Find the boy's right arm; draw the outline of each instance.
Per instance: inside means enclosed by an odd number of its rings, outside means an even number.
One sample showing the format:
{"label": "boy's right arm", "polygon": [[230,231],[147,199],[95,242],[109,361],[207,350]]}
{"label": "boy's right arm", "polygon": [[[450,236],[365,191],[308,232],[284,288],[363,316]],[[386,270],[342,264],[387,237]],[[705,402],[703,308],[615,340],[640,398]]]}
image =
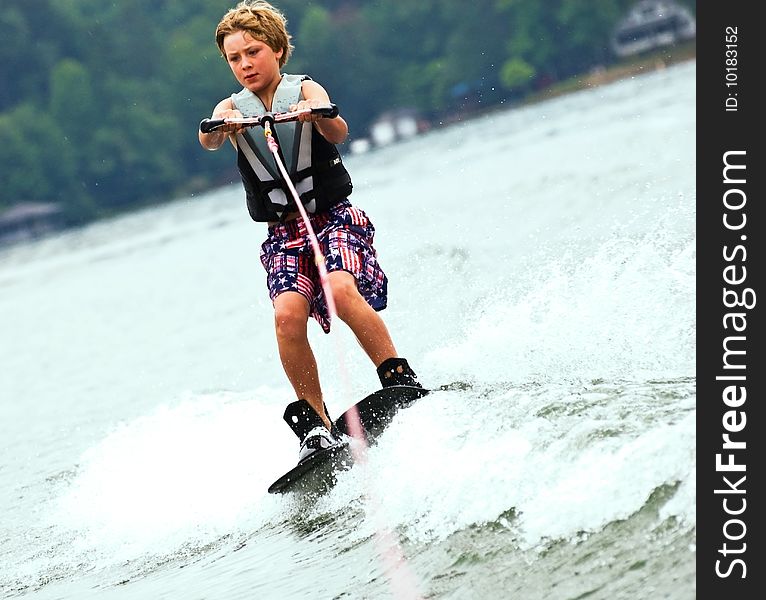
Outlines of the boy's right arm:
{"label": "boy's right arm", "polygon": [[[218,150],[228,137],[232,144],[236,149],[236,140],[233,134],[242,127],[238,125],[224,125],[221,128],[209,133],[198,132],[198,137],[201,145],[208,150]],[[238,118],[243,116],[241,112],[235,109],[230,98],[225,98],[214,108],[211,119]]]}

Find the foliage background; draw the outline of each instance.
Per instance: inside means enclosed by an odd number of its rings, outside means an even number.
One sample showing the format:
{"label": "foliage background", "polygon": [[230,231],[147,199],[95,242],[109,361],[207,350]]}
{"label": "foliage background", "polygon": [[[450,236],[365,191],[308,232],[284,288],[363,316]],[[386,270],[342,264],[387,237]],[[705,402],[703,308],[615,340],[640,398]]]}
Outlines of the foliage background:
{"label": "foliage background", "polygon": [[[132,0],[123,3],[100,0],[2,0],[0,16],[0,210],[22,201],[57,202],[63,207],[67,223],[76,223],[237,180],[230,154],[205,152],[197,143],[197,126],[219,100],[238,87],[213,40],[215,25],[234,0]],[[395,107],[414,107],[434,121],[454,119],[503,102],[519,101],[550,84],[615,62],[610,50],[611,31],[635,0],[479,0],[469,3],[452,0],[278,0],[274,3],[285,12],[296,49],[286,71],[309,74],[326,87],[351,125],[351,137],[365,137],[368,125],[381,113]],[[680,2],[696,12],[695,0]]]}

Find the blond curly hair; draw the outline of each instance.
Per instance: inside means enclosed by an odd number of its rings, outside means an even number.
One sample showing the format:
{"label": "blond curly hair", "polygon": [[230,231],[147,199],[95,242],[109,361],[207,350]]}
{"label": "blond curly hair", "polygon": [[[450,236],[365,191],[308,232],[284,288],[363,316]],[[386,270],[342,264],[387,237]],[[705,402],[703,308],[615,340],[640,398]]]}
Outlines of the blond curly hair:
{"label": "blond curly hair", "polygon": [[239,31],[248,32],[254,39],[264,42],[275,52],[284,51],[279,60],[280,69],[285,65],[294,47],[290,43],[291,37],[286,28],[287,21],[283,13],[264,0],[244,0],[231,9],[223,16],[216,29],[215,39],[222,56],[226,58],[223,44],[225,37]]}

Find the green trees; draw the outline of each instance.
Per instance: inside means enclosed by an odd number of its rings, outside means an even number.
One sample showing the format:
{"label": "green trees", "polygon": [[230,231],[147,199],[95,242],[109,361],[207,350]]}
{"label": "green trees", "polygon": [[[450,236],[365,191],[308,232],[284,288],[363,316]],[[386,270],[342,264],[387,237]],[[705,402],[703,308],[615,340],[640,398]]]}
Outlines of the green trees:
{"label": "green trees", "polygon": [[[220,99],[234,91],[237,85],[214,44],[213,33],[219,18],[236,0],[135,0],[128,3],[97,0],[3,0],[0,13],[0,210],[19,201],[59,201],[69,221],[77,222],[237,179],[228,150],[208,154],[197,144],[196,126]],[[350,123],[352,136],[360,137],[374,118],[387,109],[408,105],[438,119],[527,94],[549,81],[568,77],[613,60],[608,47],[611,30],[633,0],[478,0],[471,4],[449,0],[316,0],[274,0],[286,12],[296,51],[286,70],[307,73],[325,86]]]}
{"label": "green trees", "polygon": [[[166,199],[187,182],[201,153],[196,142],[195,126],[230,83],[212,40],[212,29],[230,2],[197,0],[139,0],[129,3],[105,3],[100,0],[9,0],[0,9],[0,75],[4,83],[0,91],[0,209],[21,201],[60,202],[70,223],[83,221],[133,206]],[[209,68],[214,59],[218,69]]]}

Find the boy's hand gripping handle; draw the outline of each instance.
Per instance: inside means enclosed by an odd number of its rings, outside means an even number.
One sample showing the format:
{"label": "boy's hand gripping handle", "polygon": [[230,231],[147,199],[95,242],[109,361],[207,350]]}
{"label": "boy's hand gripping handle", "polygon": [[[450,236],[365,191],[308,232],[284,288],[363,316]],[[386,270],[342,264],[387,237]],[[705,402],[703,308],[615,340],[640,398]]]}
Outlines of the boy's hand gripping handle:
{"label": "boy's hand gripping handle", "polygon": [[[297,111],[272,114],[268,113],[268,120],[275,123],[288,122],[297,120],[300,115],[309,112],[320,116],[323,118],[334,118],[338,116],[339,112],[338,106],[332,103],[326,106],[310,108]],[[255,126],[263,124],[264,118],[260,117],[249,117],[225,119],[204,119],[200,122],[199,129],[201,133],[210,133],[215,131],[224,125],[232,123],[237,123],[249,127]]]}

